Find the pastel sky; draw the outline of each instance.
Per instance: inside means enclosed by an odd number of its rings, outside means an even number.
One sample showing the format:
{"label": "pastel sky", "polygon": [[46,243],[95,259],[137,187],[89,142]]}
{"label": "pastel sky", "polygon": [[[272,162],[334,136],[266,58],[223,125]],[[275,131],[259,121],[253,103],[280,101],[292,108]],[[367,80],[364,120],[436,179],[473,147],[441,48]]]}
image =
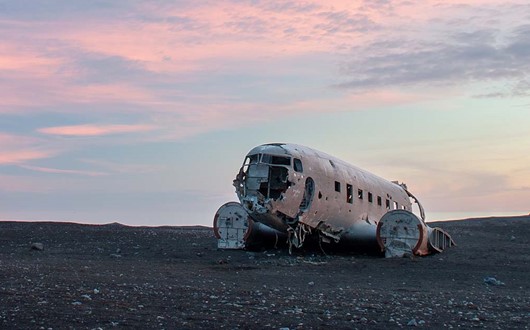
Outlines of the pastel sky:
{"label": "pastel sky", "polygon": [[449,214],[528,214],[530,208],[530,3],[523,1],[434,1],[367,1],[306,1],[242,0],[222,1],[0,0],[0,219],[73,221],[87,223],[119,222],[134,225],[211,225],[216,210],[224,202],[237,199],[231,183],[249,149],[266,142],[291,142],[314,147],[391,180],[403,180],[424,205],[429,220],[447,218]]}

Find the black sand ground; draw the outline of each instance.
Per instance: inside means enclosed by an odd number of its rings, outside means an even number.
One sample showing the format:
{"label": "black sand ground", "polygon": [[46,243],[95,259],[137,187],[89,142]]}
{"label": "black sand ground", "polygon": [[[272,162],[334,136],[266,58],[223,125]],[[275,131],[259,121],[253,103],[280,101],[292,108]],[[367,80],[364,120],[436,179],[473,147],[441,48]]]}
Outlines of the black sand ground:
{"label": "black sand ground", "polygon": [[[528,329],[530,321],[530,217],[510,217],[438,223],[452,235],[458,245],[442,254],[410,259],[387,259],[369,256],[307,254],[289,255],[284,251],[271,250],[258,252],[216,250],[216,241],[210,228],[161,227],[157,228],[126,227],[118,224],[99,226],[59,223],[0,222],[0,329],[138,329],[227,328],[231,329],[256,328],[335,328],[457,328]],[[30,249],[32,243],[43,243],[44,251]],[[488,284],[483,279],[491,277],[500,282]]]}

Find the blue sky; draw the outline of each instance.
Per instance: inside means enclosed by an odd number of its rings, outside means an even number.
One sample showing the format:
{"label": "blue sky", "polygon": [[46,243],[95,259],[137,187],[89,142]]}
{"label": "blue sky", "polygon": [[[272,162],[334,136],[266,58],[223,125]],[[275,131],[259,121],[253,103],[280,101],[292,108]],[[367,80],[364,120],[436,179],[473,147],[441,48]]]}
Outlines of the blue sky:
{"label": "blue sky", "polygon": [[88,223],[120,222],[135,225],[211,224],[215,211],[223,202],[236,199],[231,183],[247,151],[256,145],[269,142],[294,142],[319,149],[391,180],[404,181],[425,206],[429,220],[472,214],[528,214],[530,207],[530,132],[530,5],[524,1],[233,1],[126,1],[0,1],[0,219],[74,221]]}

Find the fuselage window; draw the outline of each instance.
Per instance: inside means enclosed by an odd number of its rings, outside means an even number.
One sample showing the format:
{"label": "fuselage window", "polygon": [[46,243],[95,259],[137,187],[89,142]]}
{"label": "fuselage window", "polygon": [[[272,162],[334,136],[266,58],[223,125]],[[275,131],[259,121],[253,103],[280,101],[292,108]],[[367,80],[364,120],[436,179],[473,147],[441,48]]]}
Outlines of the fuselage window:
{"label": "fuselage window", "polygon": [[348,203],[352,204],[353,202],[353,186],[349,184],[347,184],[347,203]]}
{"label": "fuselage window", "polygon": [[373,196],[371,192],[368,192],[368,200],[371,204],[373,201]]}
{"label": "fuselage window", "polygon": [[394,201],[393,204],[394,208],[393,209],[395,210],[399,208],[399,207],[398,203]]}
{"label": "fuselage window", "polygon": [[341,191],[341,187],[340,182],[336,181],[335,182],[335,190],[336,192],[340,192]]}
{"label": "fuselage window", "polygon": [[363,190],[362,189],[358,189],[358,197],[359,199],[363,199]]}
{"label": "fuselage window", "polygon": [[390,200],[388,199],[386,199],[386,208],[389,209],[390,209]]}
{"label": "fuselage window", "polygon": [[377,196],[377,204],[380,206],[382,206],[382,200],[381,196]]}
{"label": "fuselage window", "polygon": [[297,172],[303,173],[301,172],[303,172],[303,168],[302,163],[300,159],[296,159],[295,157],[294,162],[294,170]]}

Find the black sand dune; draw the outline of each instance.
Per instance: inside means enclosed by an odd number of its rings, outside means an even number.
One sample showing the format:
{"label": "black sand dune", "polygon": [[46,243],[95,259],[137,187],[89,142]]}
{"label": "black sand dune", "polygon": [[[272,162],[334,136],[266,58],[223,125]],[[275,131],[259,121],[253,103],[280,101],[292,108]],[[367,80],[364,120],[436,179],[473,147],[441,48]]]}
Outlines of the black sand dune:
{"label": "black sand dune", "polygon": [[[529,329],[530,319],[530,217],[511,217],[445,222],[437,224],[452,235],[458,246],[438,255],[411,259],[389,259],[358,255],[288,254],[284,251],[271,250],[260,252],[234,251],[219,251],[211,229],[202,227],[129,227],[116,224],[97,226],[61,223],[0,222],[0,329],[83,329],[158,328],[163,329],[200,328],[274,328],[304,329],[311,328],[369,328],[380,329],[405,327],[448,328]],[[44,250],[30,249],[33,243],[41,243]]]}

